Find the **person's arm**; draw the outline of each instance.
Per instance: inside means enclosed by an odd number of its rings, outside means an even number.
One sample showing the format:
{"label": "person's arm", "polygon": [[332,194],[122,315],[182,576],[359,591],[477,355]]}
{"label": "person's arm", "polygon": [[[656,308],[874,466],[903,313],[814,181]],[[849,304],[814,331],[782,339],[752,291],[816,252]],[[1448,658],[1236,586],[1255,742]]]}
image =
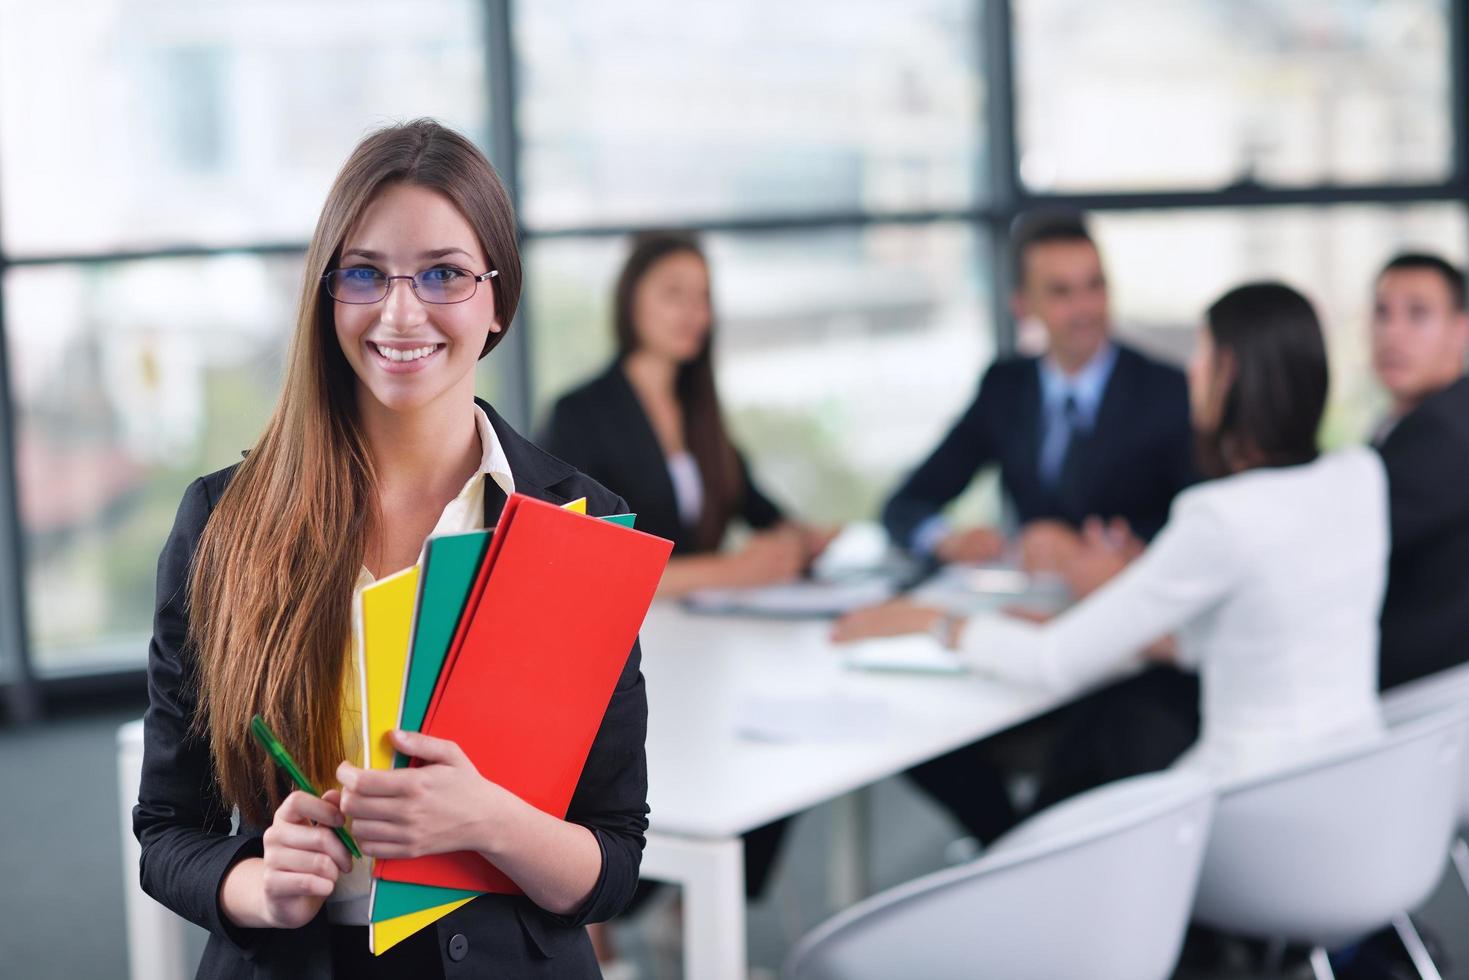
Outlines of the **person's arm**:
{"label": "person's arm", "polygon": [[893,541],[902,548],[913,548],[915,535],[926,528],[932,544],[939,536],[930,520],[938,515],[941,509],[965,490],[977,471],[995,459],[995,449],[989,437],[994,384],[992,368],[986,375],[973,402],[930,455],[906,480],[884,507],[882,521]]}
{"label": "person's arm", "polygon": [[1401,421],[1379,450],[1387,472],[1392,549],[1411,549],[1469,518],[1469,449],[1462,435],[1447,421],[1432,414],[1414,414]]}
{"label": "person's arm", "polygon": [[208,744],[192,729],[196,707],[195,663],[187,643],[187,589],[192,560],[212,507],[205,481],[196,479],[185,491],[172,532],[164,545],[158,565],[154,629],[150,645],[147,678],[150,701],[144,719],[144,757],[138,800],[133,812],[133,830],[141,846],[140,883],[145,892],[175,913],[245,950],[258,938],[249,930],[239,929],[226,918],[220,902],[221,883],[236,863],[264,854],[259,834],[230,835],[231,814],[215,790]]}
{"label": "person's arm", "polygon": [[1003,616],[980,615],[959,625],[955,646],[974,669],[1021,683],[1066,691],[1089,685],[1223,598],[1238,580],[1240,556],[1226,524],[1205,499],[1183,497],[1176,506],[1174,517],[1143,554],[1111,581],[1050,623],[1038,625]]}

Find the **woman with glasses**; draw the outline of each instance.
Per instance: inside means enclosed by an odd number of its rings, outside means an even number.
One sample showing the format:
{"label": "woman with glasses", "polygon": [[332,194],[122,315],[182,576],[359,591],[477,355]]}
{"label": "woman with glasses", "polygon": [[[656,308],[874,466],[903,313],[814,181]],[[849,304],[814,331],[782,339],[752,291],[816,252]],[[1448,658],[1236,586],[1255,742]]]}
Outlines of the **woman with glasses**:
{"label": "woman with glasses", "polygon": [[[704,588],[766,585],[796,578],[831,539],[832,531],[791,521],[758,487],[726,429],[715,384],[710,273],[705,257],[695,238],[666,233],[640,235],[624,265],[615,290],[613,320],[617,353],[612,363],[597,377],[561,398],[555,406],[541,444],[626,498],[645,530],[674,541],[676,549],[660,584],[660,595],[676,596]],[[739,551],[721,552],[727,529],[738,519],[756,531]]]}
{"label": "woman with glasses", "polygon": [[[1038,624],[993,614],[960,618],[904,600],[850,614],[835,626],[835,638],[843,643],[874,636],[931,631],[976,671],[1019,683],[1075,692],[1105,678],[1159,639],[1175,633],[1178,660],[1200,671],[1202,735],[1179,762],[1223,779],[1259,774],[1347,743],[1372,740],[1382,733],[1377,694],[1378,616],[1385,590],[1388,550],[1386,475],[1378,454],[1361,447],[1321,454],[1316,441],[1328,389],[1327,358],[1319,322],[1308,300],[1286,286],[1264,282],[1233,289],[1208,309],[1188,374],[1192,417],[1207,480],[1178,496],[1163,530],[1123,572],[1050,623]],[[1118,733],[1105,728],[1082,734],[1102,743]]]}
{"label": "woman with glasses", "polygon": [[[311,241],[282,393],[266,429],[242,462],[190,484],[160,559],[143,774],[135,816],[144,890],[211,933],[198,976],[275,978],[481,976],[598,977],[584,924],[609,918],[626,904],[636,883],[646,822],[645,699],[637,645],[632,649],[564,821],[544,813],[479,775],[455,743],[414,733],[394,733],[395,747],[423,765],[384,772],[357,768],[360,695],[350,655],[353,595],[365,585],[415,563],[427,535],[490,527],[513,491],[560,504],[586,496],[591,514],[624,513],[626,504],[588,477],[532,446],[474,395],[475,365],[501,341],[513,318],[521,281],[514,215],[498,176],[469,140],[428,120],[376,131],[356,147],[330,190]],[[364,856],[389,859],[467,850],[479,852],[517,883],[524,896],[482,895],[375,958],[368,951],[369,862],[353,859],[332,831],[347,819]],[[246,731],[255,712],[265,717],[317,785],[336,786],[320,797],[285,789]]]}

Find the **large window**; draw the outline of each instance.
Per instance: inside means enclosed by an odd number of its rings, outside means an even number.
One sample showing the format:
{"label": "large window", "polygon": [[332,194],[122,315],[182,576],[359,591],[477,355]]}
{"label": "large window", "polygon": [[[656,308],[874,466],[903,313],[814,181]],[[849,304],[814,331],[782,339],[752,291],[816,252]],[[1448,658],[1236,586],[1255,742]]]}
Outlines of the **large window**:
{"label": "large window", "polygon": [[1034,191],[1209,188],[1252,183],[1279,186],[1437,181],[1450,176],[1453,140],[1450,111],[1449,10],[1445,0],[1108,0],[1021,0],[1015,3],[1020,176]]}
{"label": "large window", "polygon": [[[1112,284],[1118,333],[1169,358],[1185,357],[1205,305],[1234,283],[1278,277],[1308,292],[1327,324],[1334,371],[1328,442],[1358,440],[1381,410],[1363,344],[1370,277],[1391,252],[1412,246],[1467,258],[1464,105],[1451,80],[1466,77],[1464,17],[1446,0],[919,0],[760,0],[714,7],[659,0],[427,0],[409,7],[386,0],[255,0],[205,5],[183,0],[0,1],[0,327],[7,368],[0,381],[16,479],[0,481],[0,507],[19,515],[23,561],[0,545],[0,613],[23,594],[27,669],[43,675],[141,666],[151,619],[154,561],[187,481],[239,459],[273,406],[300,283],[300,257],[333,174],[360,135],[384,121],[431,115],[464,131],[493,154],[519,195],[527,276],[518,340],[487,360],[480,389],[529,430],[559,394],[603,367],[612,353],[610,293],[633,232],[662,225],[701,233],[716,289],[718,381],[732,428],[764,483],[795,511],[824,521],[868,517],[967,403],[986,364],[1013,344],[1003,243],[1018,212],[1058,202],[1090,211]],[[0,634],[0,683],[21,655],[14,630]]]}
{"label": "large window", "polygon": [[525,221],[533,227],[692,221],[740,214],[785,215],[816,211],[885,212],[967,206],[974,199],[982,139],[981,82],[975,70],[976,6],[966,0],[929,0],[897,4],[879,0],[758,0],[694,9],[680,0],[640,0],[610,4],[596,0],[539,0],[517,5],[516,37]]}

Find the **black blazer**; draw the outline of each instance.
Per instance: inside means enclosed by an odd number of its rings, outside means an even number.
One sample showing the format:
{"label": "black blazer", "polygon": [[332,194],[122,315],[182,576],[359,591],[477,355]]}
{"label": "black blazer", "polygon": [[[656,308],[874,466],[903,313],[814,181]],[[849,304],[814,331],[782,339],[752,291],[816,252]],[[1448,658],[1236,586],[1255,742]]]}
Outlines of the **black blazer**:
{"label": "black blazer", "polygon": [[[568,461],[626,499],[637,518],[638,528],[675,542],[674,555],[686,555],[698,552],[693,528],[682,524],[665,456],[650,422],[618,361],[613,363],[605,372],[563,396],[555,405],[540,442],[549,452]],[[743,456],[737,453],[745,490],[738,514],[755,529],[767,528],[784,520],[781,511],[754,483]]]}
{"label": "black blazer", "polygon": [[[189,568],[205,524],[234,471],[234,466],[194,481],[186,490],[175,524],[159,559],[155,624],[149,655],[144,763],[133,827],[141,846],[141,884],[147,894],[211,933],[197,976],[211,980],[230,978],[326,980],[332,976],[329,925],[324,913],[296,930],[243,930],[225,920],[217,902],[222,879],[236,861],[263,853],[262,827],[246,825],[231,835],[231,810],[217,793],[206,741],[191,732],[196,706],[194,650],[187,643]],[[645,742],[647,705],[638,644],[634,644],[569,806],[567,819],[590,828],[602,849],[602,873],[584,905],[569,916],[552,915],[521,896],[483,895],[434,924],[445,977],[601,977],[583,924],[611,918],[625,906],[637,883],[648,813]],[[623,501],[570,466],[546,454],[520,436],[481,401],[502,444],[519,492],[558,504],[586,496],[590,514],[625,512]],[[447,943],[457,935],[468,939],[468,955],[456,961],[447,956]],[[487,494],[486,525],[496,521],[504,495]]]}
{"label": "black blazer", "polygon": [[1469,379],[1464,378],[1431,396],[1397,423],[1378,447],[1388,473],[1391,547],[1388,583],[1381,620],[1380,684],[1385,689],[1469,660]]}
{"label": "black blazer", "polygon": [[1186,380],[1180,370],[1153,360],[1125,345],[1117,344],[1117,358],[1099,405],[1086,468],[1082,471],[1082,511],[1065,513],[1042,482],[1039,471],[1042,424],[1042,392],[1038,358],[1013,358],[994,363],[984,375],[976,398],[932,454],[913,472],[884,508],[883,522],[896,543],[907,548],[916,529],[964,491],[976,473],[988,464],[999,464],[1002,487],[1023,522],[1052,517],[1078,526],[1087,516],[1124,517],[1138,535],[1149,539],[1165,524],[1173,497],[1194,481],[1193,444]]}

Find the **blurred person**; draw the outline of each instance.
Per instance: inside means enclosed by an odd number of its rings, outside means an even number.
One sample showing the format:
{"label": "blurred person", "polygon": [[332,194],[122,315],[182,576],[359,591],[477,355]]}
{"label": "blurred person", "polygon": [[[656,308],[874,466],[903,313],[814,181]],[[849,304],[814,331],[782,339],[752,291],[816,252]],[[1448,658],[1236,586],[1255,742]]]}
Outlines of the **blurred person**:
{"label": "blurred person", "polygon": [[[613,317],[617,353],[604,372],[556,401],[541,441],[548,451],[572,463],[624,497],[638,517],[638,528],[675,541],[675,551],[659,587],[660,596],[674,597],[705,588],[767,585],[796,579],[831,541],[835,531],[791,520],[756,484],[744,459],[728,434],[716,387],[714,365],[714,316],[708,263],[696,239],[681,235],[650,232],[637,238],[617,281]],[[729,528],[737,518],[755,531],[740,549],[729,552],[719,550]]]}
{"label": "blurred person", "polygon": [[[714,368],[714,315],[708,262],[696,238],[654,231],[637,237],[617,280],[612,321],[618,352],[600,375],[558,399],[540,443],[627,499],[640,529],[675,541],[675,549],[659,587],[660,597],[677,597],[699,589],[777,584],[797,579],[832,539],[834,530],[790,520],[759,487],[727,431],[717,391]],[[752,898],[762,895],[776,861],[787,821],[780,820],[744,835],[746,892]],[[755,531],[738,551],[720,551],[729,528],[738,518]],[[608,932],[598,929],[593,935],[606,965],[618,961]],[[629,911],[635,911],[651,894],[654,886],[642,886]]]}
{"label": "blurred person", "polygon": [[[1289,287],[1264,282],[1231,290],[1209,308],[1188,370],[1191,412],[1208,480],[1180,494],[1167,523],[1143,553],[1083,601],[1046,624],[997,615],[954,616],[904,600],[849,614],[833,628],[837,642],[931,630],[974,670],[1007,680],[1070,693],[1101,681],[1162,636],[1176,634],[1179,659],[1201,672],[1202,733],[1175,764],[1195,767],[1220,779],[1268,772],[1335,747],[1379,737],[1382,726],[1376,692],[1378,612],[1386,586],[1388,547],[1387,478],[1379,456],[1364,447],[1320,455],[1315,440],[1327,397],[1328,371],[1322,332],[1310,302]],[[1128,736],[1099,717],[1097,726],[1078,735],[1102,745]]]}
{"label": "blurred person", "polygon": [[1435,255],[1407,253],[1388,261],[1375,283],[1371,331],[1373,362],[1377,377],[1391,399],[1391,408],[1374,441],[1387,469],[1392,533],[1392,553],[1382,619],[1380,682],[1385,689],[1469,660],[1469,382],[1463,375],[1469,348],[1469,317],[1465,304],[1465,276],[1461,270]]}
{"label": "blurred person", "polygon": [[992,561],[1004,552],[1005,538],[993,527],[953,528],[940,513],[986,466],[998,464],[1002,489],[1019,517],[1021,561],[1030,570],[1064,570],[1080,542],[1079,532],[1089,517],[1106,521],[1120,534],[1147,540],[1164,524],[1173,497],[1194,480],[1186,385],[1183,374],[1112,338],[1107,283],[1098,249],[1079,215],[1040,214],[1021,219],[1013,236],[1015,284],[1011,302],[1017,322],[1038,321],[1049,339],[1048,351],[1040,357],[1013,357],[996,362],[986,372],[974,401],[929,457],[911,474],[885,506],[882,520],[897,545],[946,562]]}
{"label": "blurred person", "polygon": [[[373,772],[343,760],[360,758],[360,689],[351,657],[353,597],[365,585],[415,563],[427,535],[491,527],[514,491],[558,504],[586,496],[591,514],[622,513],[625,503],[591,479],[532,445],[474,395],[475,365],[497,345],[512,322],[521,282],[515,215],[501,182],[481,152],[462,136],[426,119],[378,130],[357,145],[330,189],[310,244],[283,390],[266,430],[242,462],[191,483],[160,558],[142,777],[134,818],[144,891],[210,933],[197,976],[276,978],[479,976],[600,977],[584,924],[614,916],[634,893],[646,829],[646,699],[637,644],[632,648],[564,820],[542,812],[479,774],[455,742],[412,732],[393,732],[394,747],[423,765]],[[524,895],[482,894],[375,958],[368,948],[370,877],[367,859],[355,861],[331,830],[348,820],[365,858],[397,858],[469,850],[482,854],[521,888]],[[288,788],[246,733],[255,712],[278,730],[313,783],[331,787],[320,797]]]}
{"label": "blurred person", "polygon": [[[1107,283],[1099,251],[1081,217],[1071,213],[1037,213],[1018,220],[1012,238],[1015,280],[1011,303],[1017,321],[1038,323],[1050,341],[1044,356],[1002,359],[987,369],[974,402],[924,463],[916,469],[886,505],[882,521],[896,544],[945,563],[1001,559],[1007,549],[1004,535],[991,527],[953,528],[940,512],[986,466],[998,465],[1002,489],[1021,523],[1017,554],[1024,570],[1056,572],[1078,593],[1095,588],[1121,568],[1164,523],[1174,497],[1195,479],[1186,379],[1180,370],[1158,362],[1112,338]],[[977,742],[915,767],[906,775],[954,816],[971,836],[988,843],[1014,822],[993,746]],[[1151,725],[1147,710],[1138,713],[1140,736],[1114,765],[1143,771],[1165,765],[1190,738],[1173,724],[1172,715],[1197,711],[1197,676],[1164,663],[1120,684],[1110,697],[1117,702],[1167,704]]]}

